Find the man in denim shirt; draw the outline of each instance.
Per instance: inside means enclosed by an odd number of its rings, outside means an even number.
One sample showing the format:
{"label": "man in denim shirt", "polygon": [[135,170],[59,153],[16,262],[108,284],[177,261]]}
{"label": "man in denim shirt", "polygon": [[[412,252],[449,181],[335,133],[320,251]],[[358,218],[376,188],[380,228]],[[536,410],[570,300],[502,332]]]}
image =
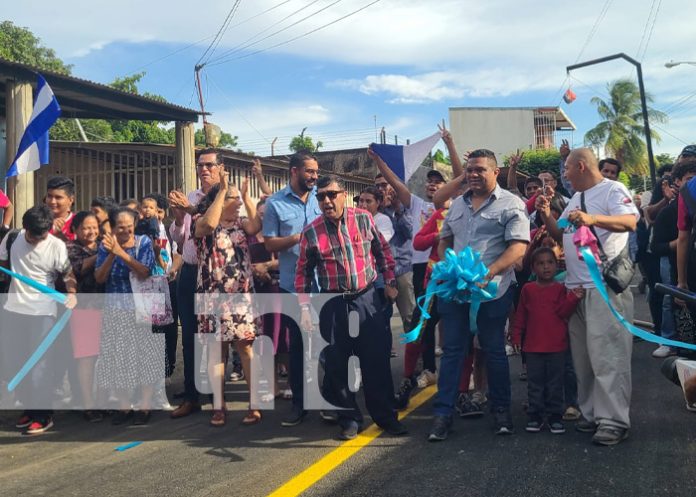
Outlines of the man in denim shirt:
{"label": "man in denim shirt", "polygon": [[[278,252],[281,293],[294,293],[295,270],[299,256],[299,241],[304,228],[322,214],[316,198],[316,184],[319,168],[316,158],[306,151],[294,154],[290,160],[290,181],[288,185],[270,197],[266,203],[266,209],[263,221],[263,233],[266,249],[270,252]],[[282,318],[281,326],[287,326],[290,331],[289,361],[290,373],[289,381],[293,396],[291,414],[281,422],[283,426],[294,426],[301,423],[306,413],[303,406],[303,385],[304,377],[302,336],[297,323],[286,315],[300,315],[298,308],[295,313],[286,308]]]}
{"label": "man in denim shirt", "polygon": [[[525,253],[529,240],[529,223],[524,203],[515,195],[501,188],[496,182],[499,170],[495,156],[490,150],[480,149],[470,153],[466,167],[466,174],[469,190],[453,201],[441,228],[438,252],[442,260],[446,249],[451,248],[458,253],[467,246],[480,253],[482,260],[489,270],[486,280],[500,277],[498,291],[494,299],[481,304],[477,317],[478,338],[485,355],[489,381],[490,399],[494,416],[496,434],[511,434],[513,428],[509,410],[511,393],[509,366],[505,350],[505,326],[513,300],[510,285],[515,282],[513,266]],[[437,301],[443,327],[443,355],[441,359],[437,393],[434,404],[434,422],[428,440],[437,441],[446,439],[450,429],[461,371],[472,340],[469,318],[469,304],[460,304],[443,300]]]}

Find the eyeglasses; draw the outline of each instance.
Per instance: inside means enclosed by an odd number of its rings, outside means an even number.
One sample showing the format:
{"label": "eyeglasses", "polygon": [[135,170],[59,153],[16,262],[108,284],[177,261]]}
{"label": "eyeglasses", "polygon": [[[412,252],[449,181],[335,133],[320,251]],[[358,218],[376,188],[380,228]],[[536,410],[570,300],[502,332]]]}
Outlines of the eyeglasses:
{"label": "eyeglasses", "polygon": [[198,168],[202,168],[211,169],[218,166],[218,164],[213,162],[200,162],[196,164]]}
{"label": "eyeglasses", "polygon": [[316,197],[319,202],[323,202],[327,197],[331,200],[335,200],[338,195],[344,192],[344,190],[339,190],[337,191],[328,191],[320,192],[316,194]]}

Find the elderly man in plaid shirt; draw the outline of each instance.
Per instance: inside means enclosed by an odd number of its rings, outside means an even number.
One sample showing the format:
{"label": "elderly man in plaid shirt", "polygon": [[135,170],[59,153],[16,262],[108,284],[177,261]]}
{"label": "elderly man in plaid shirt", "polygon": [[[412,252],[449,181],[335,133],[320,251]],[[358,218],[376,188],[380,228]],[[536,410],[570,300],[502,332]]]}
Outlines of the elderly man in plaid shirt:
{"label": "elderly man in plaid shirt", "polygon": [[[367,408],[375,423],[393,436],[407,433],[406,429],[398,420],[393,404],[394,392],[390,366],[391,337],[385,326],[380,297],[373,287],[378,271],[384,275],[386,296],[392,300],[397,296],[393,257],[388,244],[378,231],[370,214],[364,210],[346,207],[347,194],[342,180],[334,175],[318,179],[316,196],[323,214],[304,229],[300,243],[300,250],[295,279],[295,288],[300,297],[302,329],[309,330],[312,326],[309,304],[309,294],[316,269],[321,292],[340,294],[328,301],[320,311],[320,334],[330,345],[325,348],[325,374],[323,392],[326,400],[345,409],[338,411],[341,430],[340,439],[354,439],[363,426],[362,414],[348,385],[348,359],[352,353],[359,357]],[[350,338],[348,327],[348,313],[356,311],[359,317],[359,336]]]}

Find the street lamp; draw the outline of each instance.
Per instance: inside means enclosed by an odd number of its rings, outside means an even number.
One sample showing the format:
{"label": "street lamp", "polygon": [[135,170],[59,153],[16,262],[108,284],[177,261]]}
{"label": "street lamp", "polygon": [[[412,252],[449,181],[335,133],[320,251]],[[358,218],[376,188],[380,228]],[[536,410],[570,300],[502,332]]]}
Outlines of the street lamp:
{"label": "street lamp", "polygon": [[668,68],[672,68],[679,65],[685,64],[692,65],[696,65],[696,62],[692,61],[680,61],[674,62],[676,61],[672,61],[665,63],[665,67]]}
{"label": "street lamp", "polygon": [[623,53],[620,53],[572,65],[566,68],[568,74],[573,70],[618,59],[623,59],[632,64],[636,68],[640,94],[644,131],[646,142],[649,166],[652,185],[656,185],[656,177],[655,164],[652,147],[651,136],[645,92],[643,80],[641,63]]}

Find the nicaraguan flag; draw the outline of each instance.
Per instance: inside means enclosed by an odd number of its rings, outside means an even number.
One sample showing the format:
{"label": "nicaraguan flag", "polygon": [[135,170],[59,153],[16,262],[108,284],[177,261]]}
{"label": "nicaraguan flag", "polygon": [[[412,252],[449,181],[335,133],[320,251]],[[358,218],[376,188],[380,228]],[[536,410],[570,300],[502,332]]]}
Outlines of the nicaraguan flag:
{"label": "nicaraguan flag", "polygon": [[56,121],[60,115],[61,111],[54,94],[50,87],[41,75],[37,75],[37,92],[32,114],[22,137],[14,160],[7,171],[6,177],[10,177],[39,169],[41,165],[48,164],[49,160],[49,129]]}
{"label": "nicaraguan flag", "polygon": [[408,145],[371,144],[372,150],[379,155],[389,167],[404,183],[407,182],[425,158],[435,145],[441,138],[441,132],[436,132],[435,134],[415,143]]}

